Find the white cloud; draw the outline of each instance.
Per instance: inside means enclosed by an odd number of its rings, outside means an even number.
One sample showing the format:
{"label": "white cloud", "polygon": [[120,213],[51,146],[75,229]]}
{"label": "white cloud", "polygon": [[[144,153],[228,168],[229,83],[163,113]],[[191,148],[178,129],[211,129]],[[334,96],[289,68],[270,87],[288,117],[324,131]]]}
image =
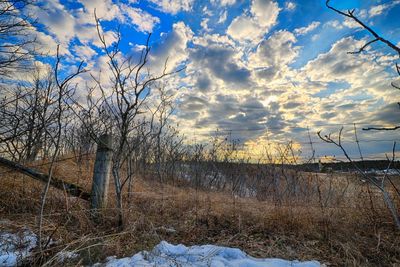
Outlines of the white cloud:
{"label": "white cloud", "polygon": [[175,69],[188,58],[188,52],[187,48],[188,42],[193,38],[193,33],[191,29],[183,22],[178,22],[173,25],[172,31],[166,35],[165,39],[160,43],[156,45],[150,54],[150,68],[155,71],[159,72],[163,69],[165,61],[168,60],[167,71],[171,71]]}
{"label": "white cloud", "polygon": [[130,20],[135,26],[135,27],[138,31],[145,32],[152,32],[155,25],[159,23],[160,21],[159,17],[155,17],[144,11],[138,8],[134,8],[127,6],[122,6]]}
{"label": "white cloud", "polygon": [[151,2],[157,5],[157,7],[161,9],[162,11],[166,13],[177,14],[178,12],[185,11],[190,11],[194,2],[194,0],[148,0]]}
{"label": "white cloud", "polygon": [[[183,87],[182,108],[183,112],[176,113],[180,124],[191,129],[196,125],[208,129],[215,127],[227,128],[264,127],[266,123],[283,127],[288,124],[301,125],[321,121],[337,122],[369,117],[371,108],[378,109],[385,102],[394,101],[396,94],[385,92],[390,89],[391,76],[385,71],[392,66],[393,56],[381,55],[378,59],[375,52],[359,55],[350,55],[346,52],[356,50],[366,41],[347,38],[337,41],[329,51],[322,53],[299,69],[290,66],[301,54],[301,48],[297,44],[296,36],[304,35],[320,27],[319,35],[309,36],[313,40],[324,37],[322,29],[328,26],[338,29],[358,26],[350,21],[329,21],[322,27],[318,21],[292,31],[282,30],[271,33],[271,28],[277,24],[280,9],[276,1],[266,0],[250,0],[251,5],[232,21],[225,33],[212,34],[208,31],[212,22],[225,23],[228,16],[228,8],[214,9],[201,6],[201,25],[203,29],[194,34],[188,25],[183,22],[175,23],[171,32],[163,34],[159,43],[154,45],[151,51],[148,66],[151,72],[157,74],[162,70],[165,61],[168,57],[168,72],[186,64],[185,71],[168,79],[176,88]],[[139,2],[134,0],[118,5],[116,0],[80,0],[84,8],[67,10],[58,1],[47,1],[46,5],[49,11],[38,11],[39,18],[52,33],[38,33],[38,40],[43,44],[42,49],[54,52],[57,44],[61,42],[61,51],[71,61],[78,58],[86,60],[90,69],[95,73],[106,66],[107,58],[102,55],[96,55],[96,46],[100,46],[94,23],[93,8],[96,7],[98,16],[107,21],[111,20],[134,27],[137,31],[151,32],[161,20],[143,10],[130,5]],[[172,14],[192,9],[194,0],[151,0],[151,6]],[[213,0],[212,5],[228,6],[240,1],[228,0]],[[108,45],[115,41],[116,33],[108,30],[104,32]],[[330,91],[331,84],[346,84],[347,89],[340,88]],[[285,2],[286,11],[296,9],[294,2]],[[371,13],[373,17],[383,13],[386,9],[375,8]],[[102,82],[106,83],[110,75],[105,69],[102,73]],[[142,46],[129,43],[134,55]],[[316,92],[326,94],[322,97],[315,96]],[[355,109],[356,99],[362,99]],[[83,77],[82,84],[91,79]],[[365,11],[366,19],[369,13]],[[70,41],[79,38],[77,42]]]}
{"label": "white cloud", "polygon": [[395,6],[399,4],[400,4],[400,1],[398,0],[394,1],[392,1],[387,3],[374,6],[371,7],[368,11],[369,18],[375,17],[380,15],[386,11],[387,10],[394,7]]}
{"label": "white cloud", "polygon": [[291,11],[295,10],[297,6],[294,2],[289,1],[285,3],[285,9],[289,11]]}
{"label": "white cloud", "polygon": [[201,22],[201,24],[200,24],[204,31],[208,32],[212,30],[208,27],[209,19],[210,18],[204,18]]}
{"label": "white cloud", "polygon": [[78,58],[79,60],[83,60],[87,62],[89,61],[97,54],[95,50],[94,51],[91,47],[84,45],[76,45],[72,48],[74,52],[74,53]]}
{"label": "white cloud", "polygon": [[226,35],[214,34],[205,34],[201,36],[194,36],[193,39],[193,43],[197,45],[206,46],[208,46],[212,44],[218,44],[226,46],[235,47],[235,42]]}
{"label": "white cloud", "polygon": [[294,45],[297,41],[295,36],[290,32],[284,30],[282,31],[277,31],[270,37],[266,40],[263,40],[259,45],[256,52],[251,60],[260,64],[259,66],[276,66],[278,67],[292,63],[294,59],[298,56],[300,47]]}
{"label": "white cloud", "polygon": [[261,27],[265,28],[265,30],[269,30],[270,28],[276,24],[278,16],[280,9],[278,6],[278,3],[272,0],[253,0],[251,7],[251,12],[257,20],[259,23]]}
{"label": "white cloud", "polygon": [[[57,44],[60,44],[60,51],[71,58],[73,58],[69,50],[71,42],[75,37],[85,46],[93,46],[102,47],[98,37],[95,25],[94,10],[101,21],[109,21],[113,20],[120,24],[124,24],[134,28],[138,31],[145,32],[151,32],[160,19],[155,17],[139,8],[135,8],[127,4],[116,5],[112,0],[82,0],[78,1],[83,5],[83,8],[73,9],[68,9],[57,0],[53,1],[42,1],[37,5],[30,6],[29,12],[35,15],[38,19],[38,23],[44,25],[46,30],[41,32],[37,31],[36,35],[39,43],[41,44],[41,50],[54,54]],[[111,30],[107,30],[103,32],[108,45],[110,45],[115,42],[117,37],[116,33]],[[70,47],[73,50],[77,47]],[[88,55],[80,54],[85,57]],[[82,52],[81,48],[78,51]]]}
{"label": "white cloud", "polygon": [[[185,131],[201,128],[206,134],[208,130],[245,128],[264,129],[266,125],[276,128],[273,131],[275,140],[284,140],[290,138],[307,140],[307,135],[297,131],[287,131],[286,125],[303,127],[308,124],[312,129],[314,124],[339,123],[364,120],[371,115],[371,107],[380,107],[383,95],[388,95],[385,89],[390,88],[390,81],[385,73],[385,68],[375,63],[371,55],[350,55],[346,52],[355,50],[364,40],[357,41],[352,38],[345,38],[336,42],[329,51],[308,62],[303,69],[294,69],[288,66],[299,56],[301,47],[296,46],[296,35],[287,31],[278,31],[259,44],[254,52],[241,49],[242,45],[223,35],[213,34],[206,34],[194,38],[191,58],[192,62],[188,64],[184,81],[187,86],[196,90],[187,90],[181,99],[176,119]],[[242,133],[234,132],[235,137],[245,140],[262,139],[262,135],[255,133]],[[327,132],[333,128],[317,127]],[[391,58],[385,58],[385,65]],[[316,96],[316,92],[323,96]],[[248,76],[249,71],[252,75]]]}
{"label": "white cloud", "polygon": [[227,33],[233,38],[239,41],[249,41],[254,43],[258,43],[263,36],[269,32],[270,28],[276,24],[278,16],[280,9],[278,5],[275,1],[269,0],[253,0],[251,6],[251,14],[249,15],[243,14],[235,18],[227,29]]}
{"label": "white cloud", "polygon": [[143,32],[151,32],[156,24],[160,22],[159,18],[153,16],[147,12],[142,10],[143,9],[133,7],[129,5],[123,4],[119,5],[115,4],[112,0],[80,0],[84,7],[84,11],[79,13],[78,14],[80,24],[93,24],[95,20],[93,14],[95,9],[97,17],[103,20],[110,21],[116,19],[120,23],[126,23],[133,24],[136,30]]}
{"label": "white cloud", "polygon": [[80,3],[84,6],[85,12],[81,18],[82,20],[86,20],[87,23],[93,23],[93,14],[95,9],[98,17],[104,20],[110,21],[114,19],[117,19],[121,21],[123,20],[123,16],[119,7],[119,6],[114,4],[112,0],[79,0]]}
{"label": "white cloud", "polygon": [[205,16],[210,16],[208,17],[213,16],[213,12],[210,10],[209,10],[208,6],[204,6],[202,11],[204,15],[203,14],[203,18]]}
{"label": "white cloud", "polygon": [[68,44],[71,38],[75,37],[75,26],[76,22],[74,17],[70,13],[58,0],[43,3],[43,6],[40,7],[36,5],[31,7],[33,13],[38,17],[39,22],[47,26],[49,31],[49,34],[54,36],[59,43]]}
{"label": "white cloud", "polygon": [[337,41],[327,53],[320,54],[317,58],[307,63],[303,70],[306,75],[313,81],[328,82],[345,82],[349,83],[354,87],[358,87],[371,88],[371,81],[379,81],[386,78],[386,75],[383,68],[373,61],[373,53],[366,54],[352,55],[347,54],[350,51],[355,51],[364,44],[365,40],[361,40],[357,41],[350,37],[347,37]]}
{"label": "white cloud", "polygon": [[314,42],[318,40],[321,36],[320,34],[314,34],[311,38],[312,41]]}
{"label": "white cloud", "polygon": [[[56,53],[57,43],[54,37],[51,36],[43,32],[39,31],[36,29],[34,29],[32,35],[35,37],[38,44],[34,46],[36,50],[37,51],[41,53],[51,55],[55,55]],[[63,55],[67,53],[69,53],[69,51],[64,49],[60,49],[60,54]]]}
{"label": "white cloud", "polygon": [[236,3],[236,0],[212,0],[210,1],[213,5],[226,6],[230,6]]}
{"label": "white cloud", "polygon": [[325,28],[334,28],[337,30],[341,30],[345,28],[345,27],[348,28],[354,29],[361,28],[361,27],[357,22],[352,19],[346,17],[342,22],[338,20],[332,20],[327,22],[322,26]]}
{"label": "white cloud", "polygon": [[304,35],[314,30],[318,27],[319,27],[320,23],[321,22],[315,21],[308,25],[308,26],[295,29],[294,32],[297,35]]}
{"label": "white cloud", "polygon": [[227,18],[227,12],[226,10],[222,12],[221,12],[218,22],[219,24],[224,23],[225,23],[225,22]]}
{"label": "white cloud", "polygon": [[343,25],[348,28],[352,28],[354,29],[358,28],[362,28],[362,26],[352,19],[346,17],[344,21],[343,20]]}
{"label": "white cloud", "polygon": [[341,24],[339,20],[333,20],[326,22],[324,25],[324,27],[332,27],[338,30],[343,29],[343,25]]}
{"label": "white cloud", "polygon": [[369,17],[372,17],[377,16],[383,13],[383,12],[387,7],[387,5],[378,5],[373,7],[368,11]]}
{"label": "white cloud", "polygon": [[[93,45],[97,47],[101,47],[103,46],[99,39],[98,34],[96,28],[94,24],[89,24],[83,25],[78,23],[75,27],[75,34],[76,36],[80,41],[81,42],[86,45]],[[101,28],[100,30],[101,30],[102,35],[104,35],[107,45],[111,45],[113,43],[117,40],[117,33],[111,30],[105,31],[105,30]]]}
{"label": "white cloud", "polygon": [[229,35],[233,38],[240,41],[251,41],[258,42],[258,41],[262,36],[262,35],[267,32],[264,32],[259,25],[256,20],[255,20],[251,17],[242,15],[235,18],[232,22],[228,28],[227,33]]}
{"label": "white cloud", "polygon": [[260,43],[255,52],[249,56],[249,64],[255,71],[257,82],[261,85],[266,82],[268,83],[281,82],[281,80],[286,75],[290,74],[289,67],[288,65],[292,63],[298,56],[300,51],[300,47],[295,45],[297,40],[293,33],[286,31],[278,31],[266,40],[264,40]]}

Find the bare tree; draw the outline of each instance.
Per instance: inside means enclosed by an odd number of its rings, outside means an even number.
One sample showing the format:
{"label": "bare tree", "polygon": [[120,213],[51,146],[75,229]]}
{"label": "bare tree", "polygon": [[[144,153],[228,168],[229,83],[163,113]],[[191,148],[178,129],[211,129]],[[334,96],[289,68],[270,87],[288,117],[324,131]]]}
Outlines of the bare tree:
{"label": "bare tree", "polygon": [[[348,10],[345,12],[341,11],[337,9],[330,5],[331,0],[327,0],[326,2],[326,6],[337,13],[351,19],[361,26],[363,28],[369,32],[374,38],[373,40],[369,41],[361,47],[358,51],[354,52],[350,52],[348,53],[354,54],[358,54],[364,51],[367,47],[376,42],[380,42],[386,45],[393,50],[400,56],[400,48],[390,41],[382,37],[374,30],[363,22],[354,14],[355,10],[356,9]],[[396,68],[400,76],[400,68],[396,63]]]}
{"label": "bare tree", "polygon": [[34,20],[31,16],[26,15],[28,7],[34,3],[34,0],[0,0],[0,76],[10,76],[13,70],[25,70],[30,64],[30,60],[35,53],[34,44],[36,41],[35,37],[32,37],[31,31]]}
{"label": "bare tree", "polygon": [[46,138],[46,129],[48,130],[54,126],[56,120],[55,109],[57,96],[56,95],[56,87],[53,74],[50,69],[35,68],[31,72],[31,79],[19,85],[9,87],[10,92],[4,91],[3,103],[0,107],[0,144],[14,160],[26,160],[30,161],[35,159],[40,151],[44,149]]}
{"label": "bare tree", "polygon": [[[341,15],[346,17],[354,21],[369,33],[372,35],[373,39],[367,42],[361,47],[360,47],[358,51],[350,52],[348,54],[359,54],[365,51],[368,47],[374,43],[379,42],[385,45],[396,53],[400,57],[400,47],[395,44],[387,39],[378,34],[374,29],[358,18],[355,14],[355,9],[344,11],[339,10],[330,4],[331,0],[326,0],[326,6],[330,9]],[[399,126],[387,127],[373,127],[363,128],[363,130],[379,130],[379,131],[383,130],[390,131],[400,129],[400,124]],[[400,67],[398,63],[396,63],[395,68],[398,75],[400,76]],[[395,88],[400,90],[400,86],[393,82],[390,84]]]}
{"label": "bare tree", "polygon": [[165,62],[163,72],[158,75],[153,75],[147,67],[149,58],[150,48],[149,42],[151,35],[150,33],[148,37],[145,46],[137,63],[133,63],[133,59],[129,56],[125,56],[120,49],[121,35],[118,31],[116,40],[110,47],[101,29],[100,20],[95,13],[96,26],[99,39],[102,45],[103,51],[108,59],[107,65],[111,75],[109,84],[104,84],[99,77],[92,75],[93,79],[100,90],[103,97],[102,105],[109,116],[113,125],[115,144],[112,173],[113,175],[119,212],[119,226],[123,228],[123,200],[122,191],[125,184],[129,181],[129,177],[123,177],[122,168],[129,158],[130,153],[133,149],[132,145],[129,141],[134,131],[138,126],[136,119],[138,115],[144,112],[146,102],[156,82],[181,70],[177,70],[170,72],[167,71],[167,62]]}
{"label": "bare tree", "polygon": [[[59,154],[61,142],[63,125],[64,118],[66,109],[68,109],[68,107],[63,100],[70,97],[75,91],[76,86],[70,86],[73,79],[82,73],[86,71],[83,67],[83,60],[79,65],[76,71],[62,79],[61,80],[59,71],[60,65],[59,46],[57,46],[57,53],[56,64],[54,70],[54,75],[56,83],[57,89],[56,107],[54,112],[56,119],[56,126],[54,131],[46,131],[49,136],[52,144],[52,155],[48,173],[48,180],[45,186],[42,194],[38,226],[39,224],[39,235],[38,242],[40,250],[42,250],[42,233],[43,217],[48,191],[50,187],[52,177],[54,170],[54,164]],[[46,245],[49,243],[48,241]]]}
{"label": "bare tree", "polygon": [[[343,126],[339,132],[336,141],[330,134],[322,136],[320,130],[318,133],[319,138],[326,142],[334,145],[340,149],[343,153],[346,158],[353,166],[362,177],[371,184],[382,193],[383,199],[392,215],[395,223],[398,229],[400,230],[400,218],[398,214],[397,209],[394,202],[391,197],[390,194],[386,188],[385,183],[387,173],[381,180],[376,177],[369,175],[358,166],[351,158],[344,147],[342,141],[342,136]],[[395,157],[395,149],[396,143],[394,143],[392,154],[392,160],[389,160],[389,163],[388,170],[394,161]]]}

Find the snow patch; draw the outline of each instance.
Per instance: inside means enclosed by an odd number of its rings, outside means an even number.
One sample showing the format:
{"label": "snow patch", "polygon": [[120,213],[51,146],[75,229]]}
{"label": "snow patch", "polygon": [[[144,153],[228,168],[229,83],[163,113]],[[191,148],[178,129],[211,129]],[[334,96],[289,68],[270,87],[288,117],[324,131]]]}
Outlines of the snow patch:
{"label": "snow patch", "polygon": [[0,232],[0,267],[7,266],[16,266],[20,264],[31,255],[31,250],[36,247],[37,239],[36,235],[29,230],[25,228],[22,232],[18,233]]}
{"label": "snow patch", "polygon": [[56,260],[58,263],[62,263],[67,261],[70,260],[75,259],[80,256],[79,255],[78,253],[67,251],[61,251],[56,254]]}
{"label": "snow patch", "polygon": [[[18,232],[14,233],[6,231],[0,231],[0,267],[6,267],[19,266],[28,263],[29,259],[32,255],[32,251],[37,245],[37,235],[27,228],[23,228]],[[54,258],[54,262],[61,263],[77,258],[80,254],[73,252],[63,250],[57,253]],[[57,244],[57,242],[53,240],[50,240],[49,245]]]}
{"label": "snow patch", "polygon": [[162,267],[166,267],[179,266],[184,267],[189,266],[210,267],[297,267],[314,267],[321,266],[320,262],[314,261],[301,262],[299,261],[289,261],[281,259],[259,259],[251,257],[239,249],[233,248],[210,245],[195,246],[187,247],[183,245],[173,245],[163,241],[150,252],[140,252],[131,257],[117,259],[114,257],[109,257],[104,265],[96,264],[93,266],[122,267],[134,266],[151,267],[155,266]]}

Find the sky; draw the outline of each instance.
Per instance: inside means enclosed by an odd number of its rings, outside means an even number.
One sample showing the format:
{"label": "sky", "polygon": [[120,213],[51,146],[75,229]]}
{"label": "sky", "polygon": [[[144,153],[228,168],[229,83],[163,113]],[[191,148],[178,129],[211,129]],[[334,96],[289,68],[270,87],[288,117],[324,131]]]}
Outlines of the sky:
{"label": "sky", "polygon": [[[354,141],[354,122],[358,130],[358,136],[364,156],[384,157],[385,152],[391,151],[393,140],[397,140],[398,132],[385,132],[361,131],[362,127],[378,125],[387,126],[400,123],[400,111],[397,105],[400,93],[391,86],[391,82],[399,80],[394,67],[399,58],[385,46],[375,43],[362,54],[352,55],[348,51],[355,51],[370,39],[370,35],[353,22],[326,8],[324,0],[207,0],[78,0],[38,0],[40,4],[29,11],[37,17],[36,35],[44,51],[53,55],[58,43],[63,57],[63,69],[67,72],[83,59],[90,72],[99,72],[105,65],[105,57],[101,50],[95,27],[94,10],[101,21],[101,26],[109,43],[115,40],[118,25],[122,35],[121,50],[127,55],[137,56],[150,32],[152,49],[149,66],[154,73],[160,72],[167,58],[169,71],[186,66],[180,73],[168,78],[168,89],[174,92],[176,105],[172,120],[191,141],[203,140],[213,134],[229,134],[241,143],[249,154],[257,155],[267,142],[284,143],[292,139],[296,148],[306,156],[311,154],[310,137],[318,158],[331,155],[341,158],[341,153],[330,144],[326,144],[319,139],[316,133],[321,130],[323,134],[334,133],[344,126],[344,140],[351,155],[356,158],[358,154]],[[332,0],[331,4],[339,9],[356,9],[357,16],[386,38],[400,46],[400,0]],[[83,76],[79,82],[83,85],[90,77]],[[40,58],[43,64],[51,63],[47,58]]]}

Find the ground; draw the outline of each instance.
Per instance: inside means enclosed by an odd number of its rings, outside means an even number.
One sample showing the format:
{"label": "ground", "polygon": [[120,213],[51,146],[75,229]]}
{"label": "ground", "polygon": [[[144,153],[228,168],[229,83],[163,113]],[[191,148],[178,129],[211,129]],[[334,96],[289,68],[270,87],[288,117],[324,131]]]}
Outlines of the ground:
{"label": "ground", "polygon": [[[67,258],[63,265],[89,265],[106,261],[106,257],[113,256],[120,258],[129,257],[141,251],[150,251],[162,241],[166,241],[171,244],[183,244],[187,246],[210,244],[240,249],[252,257],[305,261],[316,260],[328,266],[395,266],[400,264],[400,234],[396,229],[388,212],[380,198],[365,185],[357,180],[350,180],[351,193],[326,201],[328,195],[324,193],[312,199],[289,199],[279,202],[269,199],[241,198],[226,192],[216,192],[193,188],[182,182],[178,182],[161,184],[150,177],[135,177],[133,191],[125,194],[124,224],[122,230],[118,226],[112,185],[110,191],[108,208],[94,219],[89,210],[89,205],[86,201],[68,196],[56,189],[51,189],[45,211],[43,234],[54,242],[41,253],[33,250],[30,265],[46,264],[57,266],[55,255],[61,251],[77,253],[78,257]],[[0,231],[20,232],[29,229],[37,234],[37,222],[42,184],[30,178],[5,170],[0,170],[2,182],[0,190],[0,214],[3,222],[9,222],[0,224]],[[90,184],[92,161],[83,167],[70,160],[56,167],[55,176],[75,182],[89,190]]]}

